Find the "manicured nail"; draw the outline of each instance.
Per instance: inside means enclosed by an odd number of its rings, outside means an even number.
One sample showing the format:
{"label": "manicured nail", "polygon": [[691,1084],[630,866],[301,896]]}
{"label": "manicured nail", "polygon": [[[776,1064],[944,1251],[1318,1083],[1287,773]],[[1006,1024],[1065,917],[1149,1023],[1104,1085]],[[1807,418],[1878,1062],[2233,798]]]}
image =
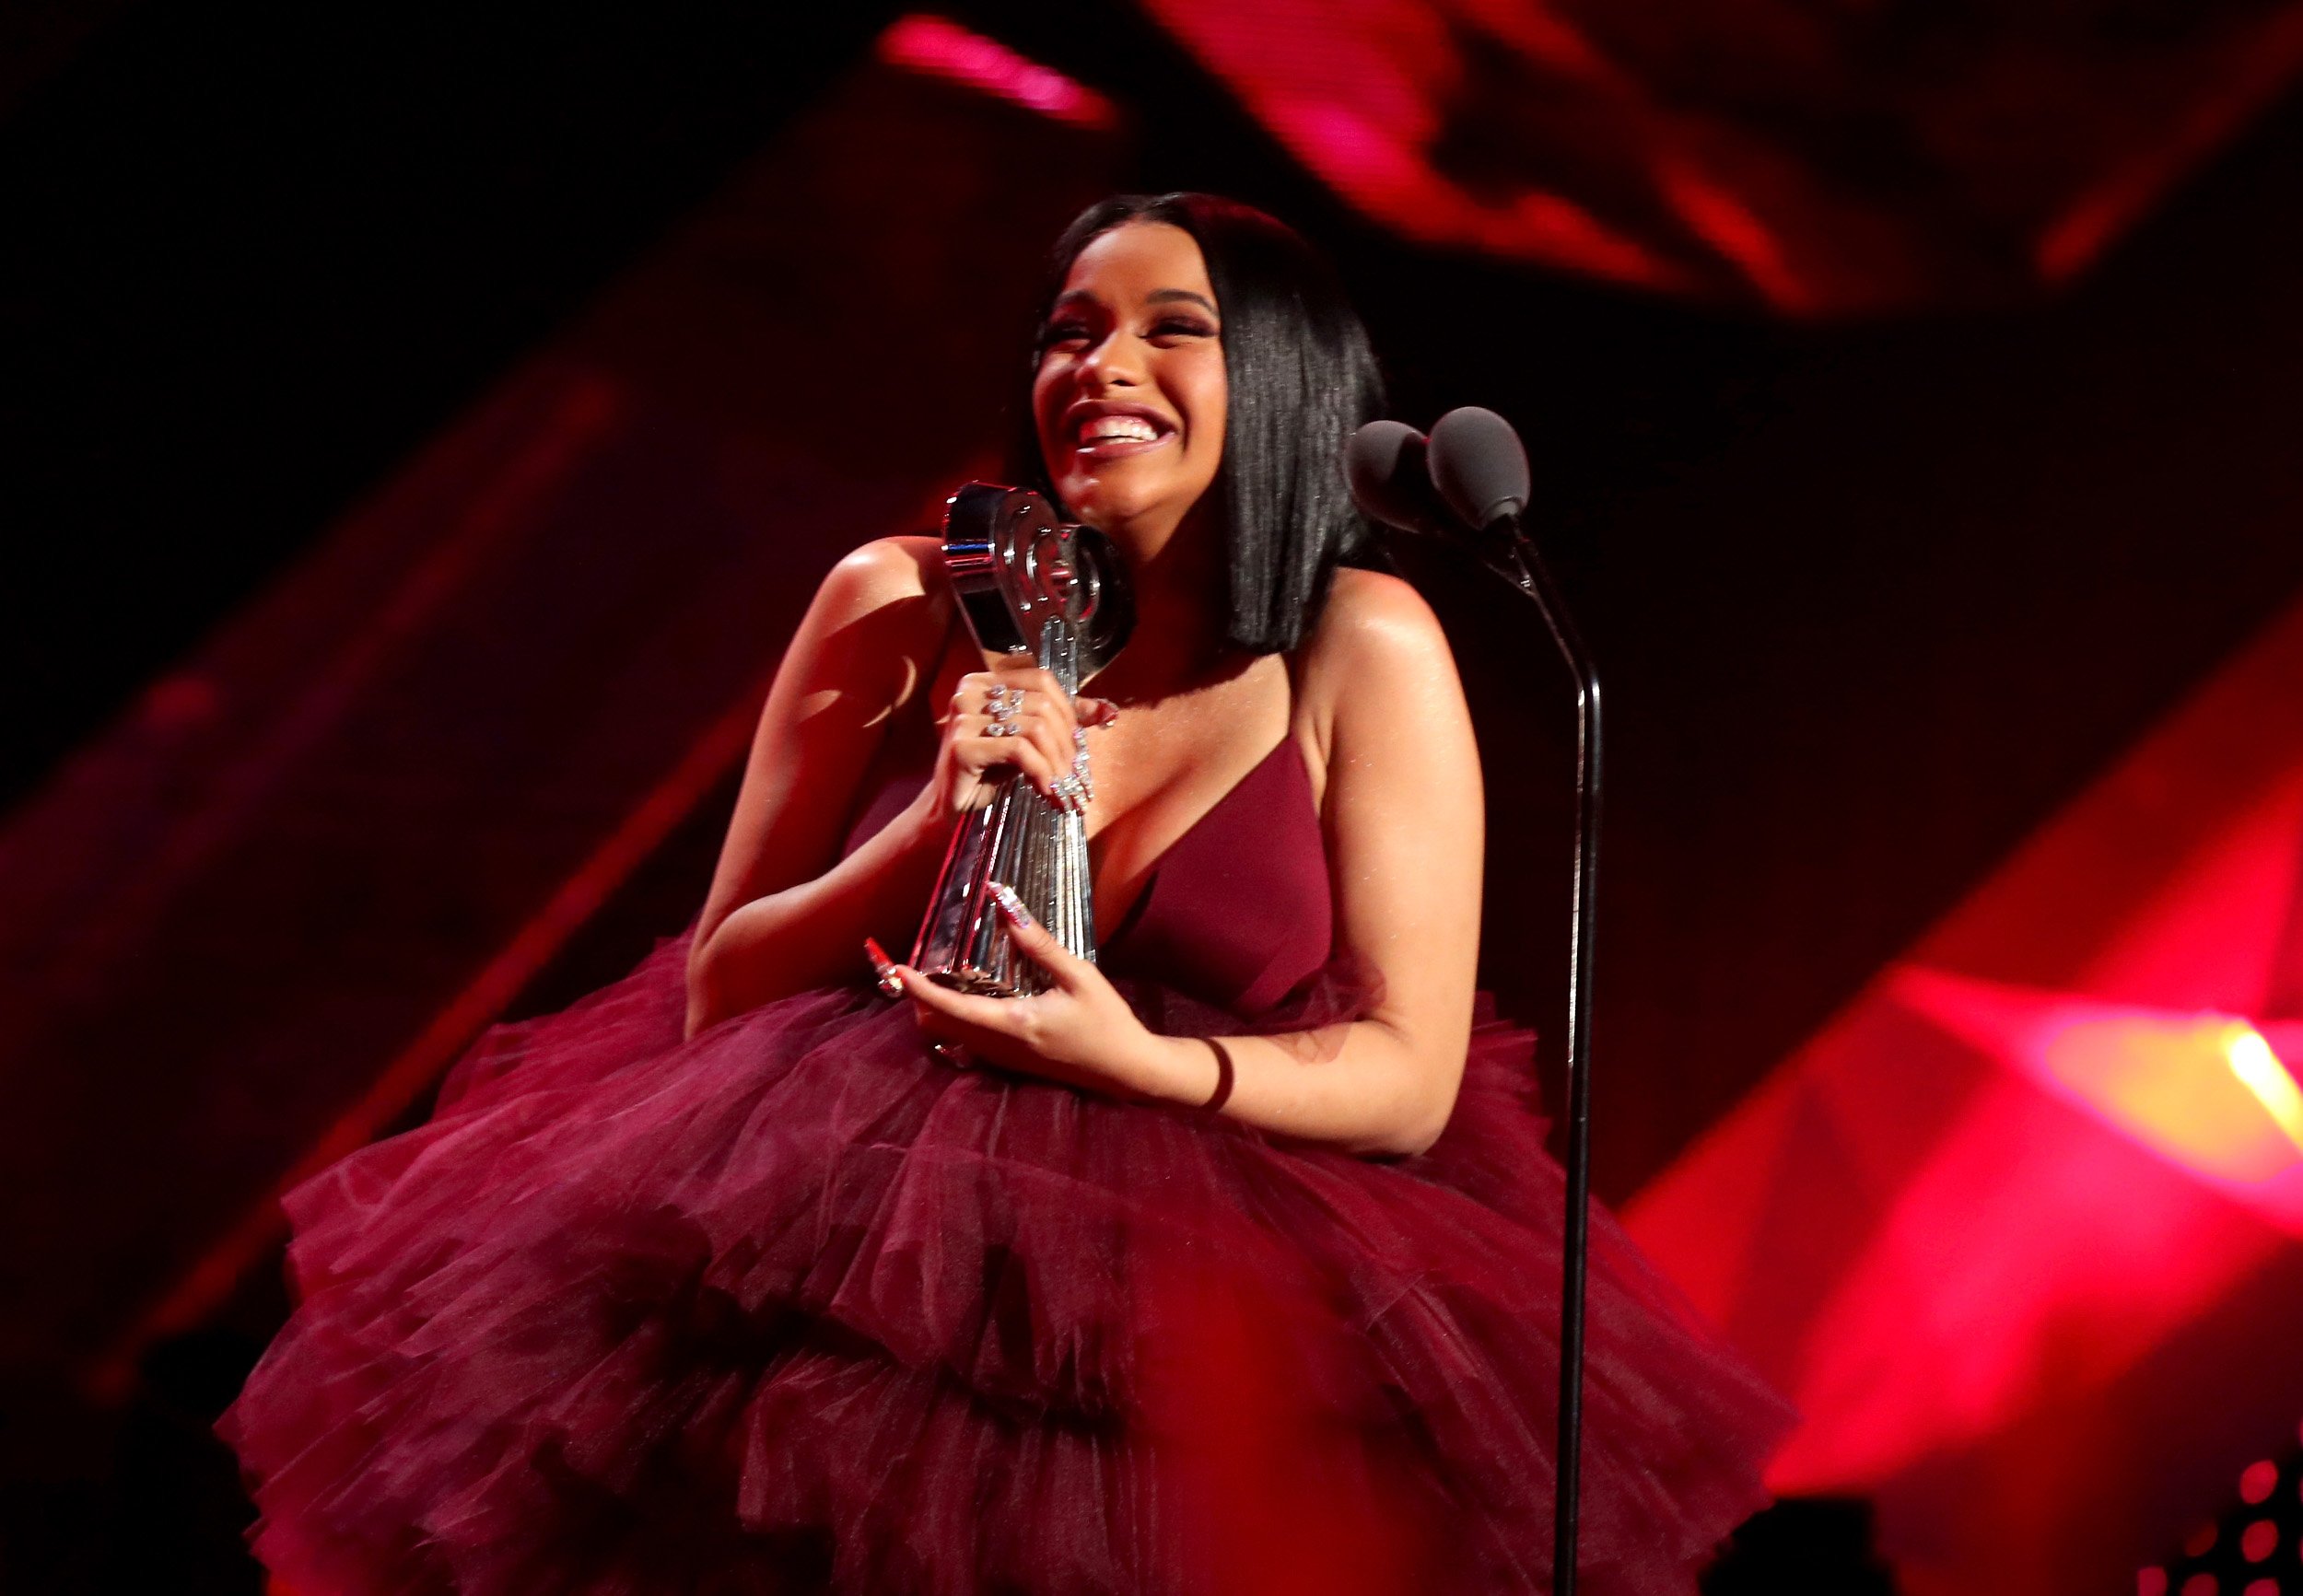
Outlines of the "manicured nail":
{"label": "manicured nail", "polygon": [[864,949],[874,970],[878,987],[883,995],[893,998],[902,996],[904,990],[902,978],[894,963],[876,939],[868,936],[864,940]]}
{"label": "manicured nail", "polygon": [[1019,896],[1007,884],[995,882],[990,887],[991,893],[999,906],[1010,919],[1024,928],[1036,927],[1036,922],[1027,910]]}

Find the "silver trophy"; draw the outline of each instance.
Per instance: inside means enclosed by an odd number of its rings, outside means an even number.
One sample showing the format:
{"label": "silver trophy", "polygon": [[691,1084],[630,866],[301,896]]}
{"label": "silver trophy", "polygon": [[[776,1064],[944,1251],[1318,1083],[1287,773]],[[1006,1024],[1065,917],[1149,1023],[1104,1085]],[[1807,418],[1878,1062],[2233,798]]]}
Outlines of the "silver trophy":
{"label": "silver trophy", "polygon": [[[1131,632],[1135,613],[1124,567],[1111,541],[1092,528],[1058,522],[1045,499],[1027,490],[972,482],[947,501],[942,552],[946,569],[975,641],[988,653],[1029,653],[1070,696],[1116,655]],[[948,987],[1010,997],[1039,992],[1050,984],[1043,970],[1013,946],[989,891],[994,883],[1007,883],[1035,917],[1071,952],[1093,962],[1096,956],[1093,892],[1083,817],[1049,802],[1011,766],[988,772],[981,800],[957,821],[910,960],[912,967]]]}

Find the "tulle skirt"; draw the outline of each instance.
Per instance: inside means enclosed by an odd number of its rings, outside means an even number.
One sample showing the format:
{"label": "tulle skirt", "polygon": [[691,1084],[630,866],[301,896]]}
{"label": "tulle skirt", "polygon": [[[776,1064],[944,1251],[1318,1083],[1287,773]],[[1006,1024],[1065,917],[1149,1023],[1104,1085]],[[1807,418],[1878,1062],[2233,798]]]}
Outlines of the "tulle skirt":
{"label": "tulle skirt", "polygon": [[[353,1156],[291,1194],[298,1310],[224,1422],[261,1509],[256,1551],[298,1596],[853,1592],[1457,1592],[1546,1589],[1550,1570],[1562,1181],[1526,1099],[1530,1038],[1482,1022],[1450,1129],[1428,1155],[1387,1163],[1275,1141],[1210,1113],[1125,1104],[996,1071],[957,1069],[927,1054],[907,1009],[860,988],[801,994],[681,1042],[683,943],[668,944],[627,979],[557,1017],[497,1031],[459,1067],[431,1124]],[[1604,1215],[1594,1216],[1580,1564],[1590,1592],[1687,1592],[1707,1551],[1762,1501],[1758,1467],[1787,1420],[1781,1404],[1689,1316]],[[1169,1033],[1237,1031],[1238,1021],[1167,992],[1132,989],[1140,1011]],[[1329,980],[1256,1029],[1288,1030],[1350,1013],[1349,986]]]}

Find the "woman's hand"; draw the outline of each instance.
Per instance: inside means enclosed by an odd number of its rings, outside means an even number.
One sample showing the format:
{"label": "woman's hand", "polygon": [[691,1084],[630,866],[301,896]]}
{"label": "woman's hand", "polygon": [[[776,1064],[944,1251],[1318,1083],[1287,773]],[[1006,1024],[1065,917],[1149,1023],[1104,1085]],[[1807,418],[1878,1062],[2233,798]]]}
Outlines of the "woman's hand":
{"label": "woman's hand", "polygon": [[964,994],[945,989],[907,966],[892,966],[884,974],[911,1001],[920,1029],[933,1040],[959,1046],[978,1059],[1023,1073],[1125,1098],[1164,1097],[1163,1084],[1174,1043],[1149,1031],[1097,967],[1071,953],[1031,916],[1003,885],[993,890],[1015,945],[1048,973],[1054,984],[1047,991],[1024,997],[1000,998]]}
{"label": "woman's hand", "polygon": [[1077,734],[1081,727],[1105,726],[1117,713],[1107,701],[1081,696],[1076,708],[1050,673],[1034,664],[1027,654],[1007,656],[987,670],[967,673],[960,681],[942,722],[942,739],[929,786],[938,810],[954,818],[982,803],[985,773],[1001,765],[1012,765],[1052,803],[1077,812],[1084,809],[1083,782],[1068,781],[1085,752]]}

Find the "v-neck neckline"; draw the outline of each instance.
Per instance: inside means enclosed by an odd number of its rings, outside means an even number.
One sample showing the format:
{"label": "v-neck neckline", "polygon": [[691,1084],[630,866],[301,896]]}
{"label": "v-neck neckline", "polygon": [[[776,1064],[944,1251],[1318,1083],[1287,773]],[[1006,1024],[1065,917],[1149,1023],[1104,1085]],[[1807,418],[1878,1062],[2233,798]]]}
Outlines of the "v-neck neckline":
{"label": "v-neck neckline", "polygon": [[1157,853],[1143,874],[1143,884],[1131,903],[1116,922],[1108,938],[1098,938],[1098,955],[1120,944],[1143,918],[1157,890],[1163,873],[1172,856],[1264,773],[1283,751],[1298,744],[1292,725],[1275,744]]}

